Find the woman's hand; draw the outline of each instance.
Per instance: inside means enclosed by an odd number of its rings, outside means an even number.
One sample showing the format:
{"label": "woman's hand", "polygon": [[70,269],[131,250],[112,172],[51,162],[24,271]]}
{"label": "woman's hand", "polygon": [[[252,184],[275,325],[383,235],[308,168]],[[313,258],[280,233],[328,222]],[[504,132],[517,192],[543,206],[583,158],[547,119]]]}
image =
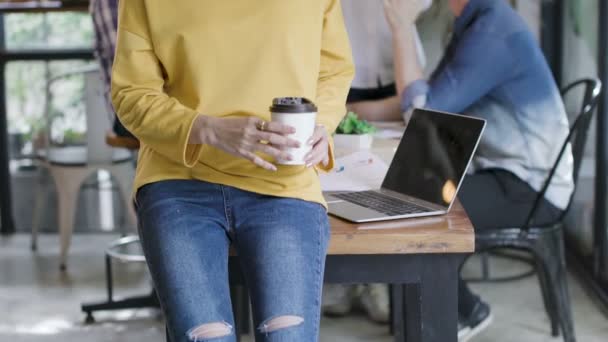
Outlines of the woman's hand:
{"label": "woman's hand", "polygon": [[427,7],[422,0],[384,0],[384,9],[387,20],[393,32],[411,28],[419,16]]}
{"label": "woman's hand", "polygon": [[291,160],[292,156],[284,150],[288,147],[300,147],[300,142],[286,137],[286,135],[296,132],[293,127],[274,122],[268,122],[256,117],[228,118],[218,118],[201,115],[195,120],[189,143],[194,144],[205,144],[210,145],[236,156],[248,159],[258,166],[271,171],[276,171],[277,167],[254,153],[261,152],[277,159]]}
{"label": "woman's hand", "polygon": [[318,124],[315,128],[313,135],[308,141],[308,144],[312,146],[311,150],[305,157],[305,161],[306,167],[310,167],[315,165],[322,164],[323,166],[327,166],[329,162],[329,140],[327,132],[324,126]]}

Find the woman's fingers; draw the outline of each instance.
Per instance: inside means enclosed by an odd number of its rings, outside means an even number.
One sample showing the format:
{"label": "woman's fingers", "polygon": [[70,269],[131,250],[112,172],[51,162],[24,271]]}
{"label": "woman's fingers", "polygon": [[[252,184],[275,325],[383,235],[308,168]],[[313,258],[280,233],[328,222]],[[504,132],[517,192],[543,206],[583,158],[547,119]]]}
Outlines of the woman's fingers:
{"label": "woman's fingers", "polygon": [[326,136],[326,133],[324,127],[320,125],[317,125],[312,135],[307,142],[308,145],[312,145],[313,146]]}
{"label": "woman's fingers", "polygon": [[271,144],[280,148],[292,147],[296,148],[300,147],[300,143],[293,139],[284,136],[269,132],[262,132],[260,131],[257,135],[257,141],[265,141]]}
{"label": "woman's fingers", "polygon": [[277,171],[277,167],[271,163],[264,160],[264,159],[257,155],[251,152],[247,151],[243,151],[241,154],[242,156],[251,161],[256,165],[270,171]]}
{"label": "woman's fingers", "polygon": [[290,126],[277,122],[266,122],[263,132],[269,132],[284,135],[292,134],[296,132],[296,130],[294,127]]}
{"label": "woman's fingers", "polygon": [[312,150],[305,156],[305,163],[307,167],[309,167],[322,163],[327,166],[328,160],[328,150],[329,146],[327,134],[323,126],[317,126],[312,137],[308,141],[309,144],[313,146]]}
{"label": "woman's fingers", "polygon": [[306,157],[305,160],[306,167],[311,167],[318,164],[323,163],[324,166],[326,166],[328,161],[328,144],[322,141],[315,145]]}
{"label": "woman's fingers", "polygon": [[256,150],[266,154],[277,159],[287,160],[291,161],[293,159],[292,155],[286,152],[281,150],[280,147],[268,144],[258,143],[256,146]]}

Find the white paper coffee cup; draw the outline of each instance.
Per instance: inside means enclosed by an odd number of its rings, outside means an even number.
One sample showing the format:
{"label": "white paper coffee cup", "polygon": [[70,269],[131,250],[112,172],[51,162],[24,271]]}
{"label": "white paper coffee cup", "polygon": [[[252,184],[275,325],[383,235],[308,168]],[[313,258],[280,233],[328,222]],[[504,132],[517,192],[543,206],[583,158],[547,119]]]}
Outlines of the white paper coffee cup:
{"label": "white paper coffee cup", "polygon": [[316,124],[317,108],[312,101],[305,98],[295,97],[285,97],[281,98],[275,98],[270,109],[272,122],[276,122],[296,128],[296,132],[286,136],[301,143],[299,148],[289,148],[285,151],[292,156],[293,160],[285,160],[279,159],[275,161],[279,164],[288,165],[305,165],[304,159],[307,153],[311,150],[312,146],[308,145],[308,141],[312,136],[314,132]]}

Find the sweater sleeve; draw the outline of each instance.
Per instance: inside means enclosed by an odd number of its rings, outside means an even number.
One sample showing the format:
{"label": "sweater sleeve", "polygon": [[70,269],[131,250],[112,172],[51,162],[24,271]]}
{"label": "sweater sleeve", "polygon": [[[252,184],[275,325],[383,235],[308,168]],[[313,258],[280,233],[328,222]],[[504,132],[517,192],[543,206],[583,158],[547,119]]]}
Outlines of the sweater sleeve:
{"label": "sweater sleeve", "polygon": [[118,116],[123,125],[139,139],[142,144],[170,160],[188,167],[194,167],[202,149],[202,145],[188,145],[189,137],[194,122],[198,115],[197,111],[184,105],[177,99],[168,95],[164,90],[165,79],[162,65],[155,53],[150,33],[144,0],[129,0],[120,2],[116,52],[112,73],[112,101]]}
{"label": "sweater sleeve", "polygon": [[[346,99],[354,74],[354,68],[349,40],[344,23],[342,12],[339,0],[328,0],[324,18],[320,58],[320,69],[317,87],[317,94],[316,103],[319,111],[317,122],[325,127],[330,135],[335,131],[339,123],[346,113]],[[333,149],[333,142],[330,141],[330,163],[325,167],[317,167],[325,171],[331,170],[334,164]]]}

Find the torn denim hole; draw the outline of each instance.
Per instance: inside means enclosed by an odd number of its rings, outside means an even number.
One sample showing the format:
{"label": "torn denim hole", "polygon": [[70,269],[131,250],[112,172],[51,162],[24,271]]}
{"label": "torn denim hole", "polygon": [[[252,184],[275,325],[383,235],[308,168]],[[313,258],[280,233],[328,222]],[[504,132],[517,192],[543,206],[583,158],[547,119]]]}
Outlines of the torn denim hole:
{"label": "torn denim hole", "polygon": [[201,342],[206,340],[228,336],[232,334],[233,329],[232,325],[231,325],[224,321],[224,322],[205,323],[198,326],[189,330],[187,333],[189,340],[193,342]]}
{"label": "torn denim hole", "polygon": [[279,316],[268,320],[261,324],[258,329],[262,333],[270,333],[278,330],[296,326],[300,325],[304,322],[303,318],[299,316],[289,315],[285,315],[283,316]]}

